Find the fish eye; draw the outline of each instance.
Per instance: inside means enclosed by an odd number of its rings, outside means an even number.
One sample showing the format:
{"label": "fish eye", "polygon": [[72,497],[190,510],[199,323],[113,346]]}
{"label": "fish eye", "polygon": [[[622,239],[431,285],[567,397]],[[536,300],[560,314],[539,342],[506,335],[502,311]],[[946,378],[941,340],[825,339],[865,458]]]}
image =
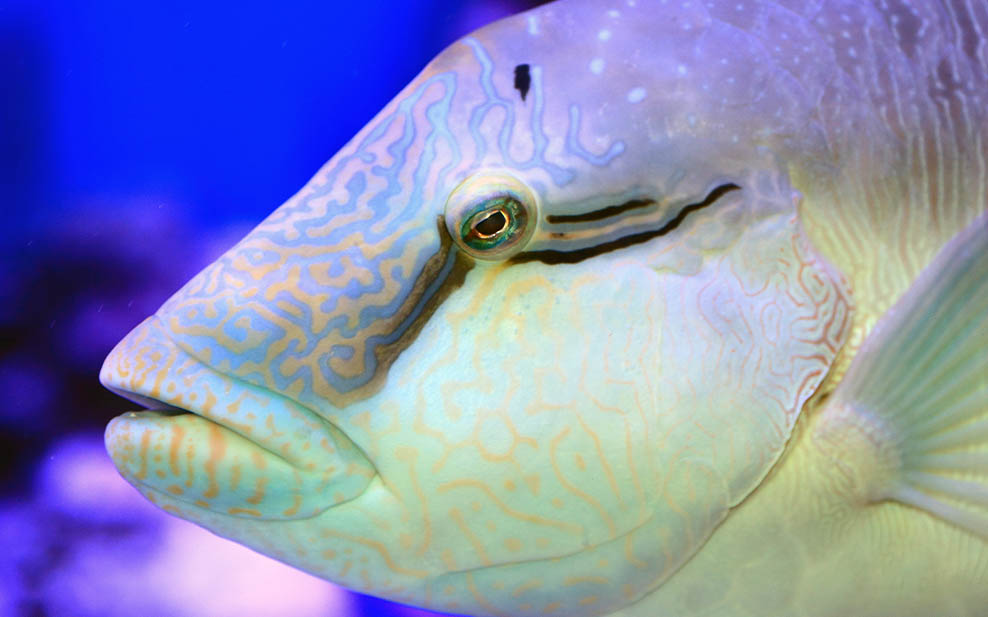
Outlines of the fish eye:
{"label": "fish eye", "polygon": [[445,220],[448,232],[459,247],[474,258],[485,260],[505,260],[521,251],[533,234],[536,220],[536,200],[531,190],[519,180],[507,174],[477,174],[466,179],[452,191],[446,205]]}

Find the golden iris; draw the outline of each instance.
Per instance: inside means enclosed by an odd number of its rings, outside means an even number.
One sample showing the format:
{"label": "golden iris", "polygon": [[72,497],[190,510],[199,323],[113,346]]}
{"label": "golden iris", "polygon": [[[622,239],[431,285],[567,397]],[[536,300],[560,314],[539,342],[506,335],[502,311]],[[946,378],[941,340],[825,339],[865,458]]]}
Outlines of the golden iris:
{"label": "golden iris", "polygon": [[528,187],[510,175],[500,174],[480,174],[472,176],[455,188],[447,201],[445,216],[447,228],[456,243],[466,252],[475,258],[487,260],[504,260],[522,250],[534,232],[535,222],[535,199]]}

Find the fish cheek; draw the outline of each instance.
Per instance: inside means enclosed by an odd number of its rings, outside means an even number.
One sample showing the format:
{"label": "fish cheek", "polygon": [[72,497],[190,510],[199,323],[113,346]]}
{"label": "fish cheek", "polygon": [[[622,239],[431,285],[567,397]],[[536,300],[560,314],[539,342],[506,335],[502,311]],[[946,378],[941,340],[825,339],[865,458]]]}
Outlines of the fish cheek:
{"label": "fish cheek", "polygon": [[[692,419],[681,414],[691,402],[665,384],[680,367],[675,356],[661,356],[670,320],[667,298],[682,282],[632,261],[612,261],[557,268],[536,264],[500,272],[475,270],[426,327],[407,358],[397,360],[389,377],[390,400],[387,389],[358,423],[370,428],[357,443],[369,443],[383,479],[409,514],[405,524],[417,530],[404,556],[432,555],[443,568],[434,588],[450,591],[440,599],[489,613],[540,614],[556,605],[563,614],[588,614],[588,598],[595,598],[593,607],[615,607],[646,592],[686,561],[725,513],[730,497],[725,472],[714,468],[702,448],[692,449]],[[552,591],[570,587],[573,593],[561,600]]]}
{"label": "fish cheek", "polygon": [[617,537],[640,525],[648,516],[646,487],[655,471],[649,468],[648,433],[643,423],[652,372],[643,368],[655,361],[655,347],[650,340],[657,326],[642,314],[656,299],[628,273],[528,264],[503,268],[476,268],[433,316],[418,338],[392,366],[386,386],[373,398],[355,405],[342,429],[369,454],[384,481],[407,508],[413,525],[421,525],[410,551],[437,555],[454,571],[570,554]]}

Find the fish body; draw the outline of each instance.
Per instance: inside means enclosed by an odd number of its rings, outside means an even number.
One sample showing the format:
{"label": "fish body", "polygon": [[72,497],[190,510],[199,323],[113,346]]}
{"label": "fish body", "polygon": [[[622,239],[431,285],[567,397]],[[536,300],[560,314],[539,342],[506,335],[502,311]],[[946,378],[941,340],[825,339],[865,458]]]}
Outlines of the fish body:
{"label": "fish body", "polygon": [[472,615],[982,615],[988,579],[988,207],[985,139],[988,135],[988,12],[972,2],[692,2],[563,0],[482,28],[444,51],[301,190],[124,339],[103,364],[102,383],[150,409],[118,417],[106,429],[107,448],[124,477],[161,508],[302,569],[363,592],[437,610]]}

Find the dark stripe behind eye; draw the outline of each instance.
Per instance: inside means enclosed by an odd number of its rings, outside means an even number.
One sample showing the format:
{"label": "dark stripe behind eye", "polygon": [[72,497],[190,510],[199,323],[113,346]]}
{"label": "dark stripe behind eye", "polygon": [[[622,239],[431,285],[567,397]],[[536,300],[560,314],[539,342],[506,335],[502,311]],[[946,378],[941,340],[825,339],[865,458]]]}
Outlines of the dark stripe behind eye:
{"label": "dark stripe behind eye", "polygon": [[650,240],[667,234],[676,229],[690,213],[708,206],[728,192],[740,189],[738,185],[728,183],[716,187],[703,201],[685,206],[671,219],[658,229],[636,233],[594,246],[571,251],[548,250],[525,252],[519,254],[510,260],[514,263],[522,263],[532,261],[541,261],[548,264],[577,263],[586,259],[611,251],[646,242]]}
{"label": "dark stripe behind eye", "polygon": [[548,223],[566,223],[589,222],[596,221],[618,215],[631,210],[645,207],[656,203],[651,199],[633,199],[622,204],[609,206],[601,209],[580,214],[570,215],[549,215],[545,218]]}

